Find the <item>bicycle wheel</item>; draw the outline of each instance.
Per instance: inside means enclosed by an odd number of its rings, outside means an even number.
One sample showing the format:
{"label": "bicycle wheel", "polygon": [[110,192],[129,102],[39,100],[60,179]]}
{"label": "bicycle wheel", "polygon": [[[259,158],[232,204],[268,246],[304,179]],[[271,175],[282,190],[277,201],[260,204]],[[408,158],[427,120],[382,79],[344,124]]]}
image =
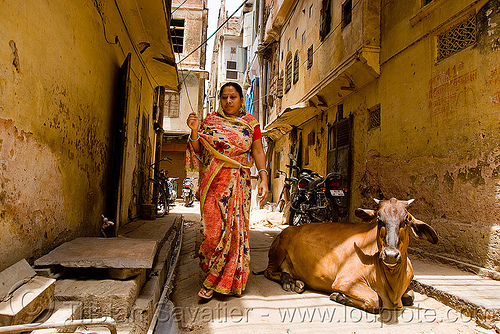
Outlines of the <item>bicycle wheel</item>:
{"label": "bicycle wheel", "polygon": [[[153,179],[149,179],[142,185],[140,195],[141,203],[146,205],[151,204],[156,204],[156,217],[162,217],[169,212],[169,209],[167,197],[160,183]],[[155,203],[155,196],[153,196],[153,190],[156,186],[158,190],[158,201],[159,202]]]}

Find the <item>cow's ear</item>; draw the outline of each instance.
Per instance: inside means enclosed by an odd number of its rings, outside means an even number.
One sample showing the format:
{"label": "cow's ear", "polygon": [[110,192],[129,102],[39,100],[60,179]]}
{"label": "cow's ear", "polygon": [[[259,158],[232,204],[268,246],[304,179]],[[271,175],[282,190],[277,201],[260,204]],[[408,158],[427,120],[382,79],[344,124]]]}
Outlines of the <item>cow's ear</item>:
{"label": "cow's ear", "polygon": [[355,211],[355,215],[365,221],[370,221],[374,219],[375,217],[375,210],[358,208]]}
{"label": "cow's ear", "polygon": [[411,222],[411,227],[414,234],[417,238],[421,239],[426,240],[434,244],[438,243],[438,236],[436,232],[431,226],[424,222],[417,219],[413,218]]}

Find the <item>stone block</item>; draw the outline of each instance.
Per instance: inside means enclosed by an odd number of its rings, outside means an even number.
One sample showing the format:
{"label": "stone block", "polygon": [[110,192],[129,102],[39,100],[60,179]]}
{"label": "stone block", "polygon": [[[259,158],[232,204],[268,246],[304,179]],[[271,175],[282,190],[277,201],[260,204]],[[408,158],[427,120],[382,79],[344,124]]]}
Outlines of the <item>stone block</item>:
{"label": "stone block", "polygon": [[0,325],[6,326],[11,325],[30,323],[35,319],[46,309],[50,306],[53,301],[55,284],[55,280],[49,278],[38,276],[34,276],[31,280],[18,288],[5,300],[0,303]]}
{"label": "stone block", "polygon": [[25,282],[29,280],[37,274],[32,267],[28,263],[24,258],[0,273],[0,301],[4,300],[10,293]]}
{"label": "stone block", "polygon": [[55,299],[59,301],[80,301],[83,305],[83,318],[96,318],[108,316],[112,317],[118,322],[125,322],[145,281],[145,275],[139,275],[132,279],[123,281],[110,279],[98,280],[87,280],[61,279],[56,282],[55,295]]}

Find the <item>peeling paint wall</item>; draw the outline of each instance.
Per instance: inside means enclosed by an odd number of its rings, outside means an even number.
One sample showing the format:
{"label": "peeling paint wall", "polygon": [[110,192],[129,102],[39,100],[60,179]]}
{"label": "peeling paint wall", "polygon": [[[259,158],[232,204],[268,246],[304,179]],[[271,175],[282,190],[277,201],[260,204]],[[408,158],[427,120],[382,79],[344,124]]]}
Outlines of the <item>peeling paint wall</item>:
{"label": "peeling paint wall", "polygon": [[[351,210],[359,206],[374,207],[372,197],[416,199],[409,210],[417,217],[431,224],[438,232],[441,240],[436,246],[417,241],[412,244],[426,250],[500,272],[500,148],[499,144],[500,122],[500,54],[500,1],[436,1],[421,9],[419,1],[406,0],[402,2],[382,1],[381,75],[379,79],[344,101],[344,114],[354,114],[354,165],[353,194]],[[437,62],[436,39],[471,16],[476,16],[477,42]],[[381,104],[381,126],[370,129],[369,108]]]}
{"label": "peeling paint wall", "polygon": [[[147,73],[137,58],[119,14],[113,1],[92,1],[83,3],[70,1],[20,1],[2,3],[0,14],[1,29],[0,42],[0,171],[0,271],[23,258],[34,259],[60,244],[78,236],[98,235],[101,224],[101,213],[110,216],[109,198],[115,189],[110,189],[110,180],[113,133],[116,123],[114,116],[118,104],[119,70],[128,53],[132,52],[132,73],[130,81],[130,96],[127,114],[126,151],[122,200],[122,219],[125,223],[135,212],[133,183],[137,181],[140,137],[138,133],[144,122],[152,122],[153,88]],[[148,134],[152,137],[152,125]]]}

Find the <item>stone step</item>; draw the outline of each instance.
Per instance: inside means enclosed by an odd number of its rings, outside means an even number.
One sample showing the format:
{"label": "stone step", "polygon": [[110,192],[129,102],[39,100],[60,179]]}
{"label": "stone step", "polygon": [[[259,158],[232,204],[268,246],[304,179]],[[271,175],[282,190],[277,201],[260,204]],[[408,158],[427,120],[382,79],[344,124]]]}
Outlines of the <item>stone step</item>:
{"label": "stone step", "polygon": [[445,264],[417,257],[412,259],[414,271],[414,278],[411,285],[414,291],[431,297],[452,308],[463,314],[463,318],[477,321],[482,326],[488,328],[493,328],[496,323],[500,321],[500,301],[498,297],[500,294],[500,281],[489,278],[476,275]]}

